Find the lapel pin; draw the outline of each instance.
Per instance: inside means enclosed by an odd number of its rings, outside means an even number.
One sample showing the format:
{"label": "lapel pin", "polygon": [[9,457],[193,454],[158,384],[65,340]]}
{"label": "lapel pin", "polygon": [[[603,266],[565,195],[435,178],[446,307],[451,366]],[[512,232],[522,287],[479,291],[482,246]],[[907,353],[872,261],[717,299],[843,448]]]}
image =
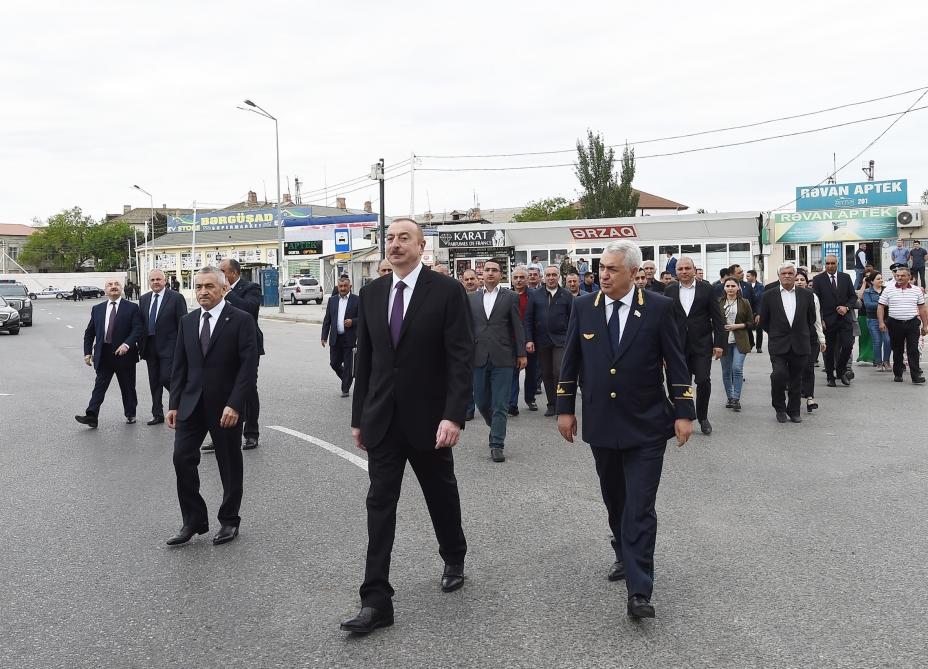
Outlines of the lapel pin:
{"label": "lapel pin", "polygon": [[640,311],[636,310],[635,312],[634,310],[634,314],[636,317],[640,317],[641,315]]}

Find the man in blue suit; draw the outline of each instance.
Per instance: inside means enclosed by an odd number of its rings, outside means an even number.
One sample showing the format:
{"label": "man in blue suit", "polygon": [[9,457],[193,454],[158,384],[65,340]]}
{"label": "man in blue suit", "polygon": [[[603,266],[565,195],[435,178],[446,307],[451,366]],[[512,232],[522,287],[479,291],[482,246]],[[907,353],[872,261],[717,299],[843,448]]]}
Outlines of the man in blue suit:
{"label": "man in blue suit", "polygon": [[[569,291],[559,285],[560,271],[557,265],[548,265],[544,272],[544,282],[540,288],[530,293],[524,323],[526,350],[528,354],[536,353],[546,394],[547,404],[546,417],[555,416],[555,391],[557,376],[560,369],[566,332],[572,304],[574,298]],[[534,394],[530,399],[534,402]]]}
{"label": "man in blue suit", "polygon": [[[675,323],[673,299],[634,287],[633,279],[641,263],[640,249],[633,243],[618,240],[607,245],[599,263],[601,292],[582,296],[575,300],[568,329],[557,392],[558,431],[571,444],[577,432],[576,405],[578,377],[582,379],[583,403],[582,438],[591,446],[612,533],[616,559],[607,577],[611,582],[625,578],[628,594],[627,613],[634,618],[655,617],[654,607],[650,602],[653,586],[653,557],[657,528],[655,506],[666,442],[675,435],[680,446],[690,438],[695,411],[689,373]],[[664,373],[672,398],[665,393]]]}
{"label": "man in blue suit", "polygon": [[187,313],[186,301],[180,294],[168,288],[165,274],[161,270],[156,269],[149,271],[149,284],[151,291],[141,296],[139,304],[143,325],[140,353],[142,358],[146,360],[152,401],[152,419],[146,424],[153,425],[164,423],[164,416],[162,390],[169,390],[173,359],[178,333],[180,319]]}
{"label": "man in blue suit", "polygon": [[341,381],[341,397],[348,397],[353,377],[353,353],[357,338],[357,323],[359,304],[359,298],[351,292],[351,281],[347,275],[342,275],[337,282],[337,296],[330,297],[326,306],[326,314],[322,323],[321,343],[324,348],[328,342],[330,350],[330,366]]}
{"label": "man in blue suit", "polygon": [[120,388],[126,421],[131,424],[136,422],[137,395],[136,390],[136,365],[139,359],[138,343],[142,334],[142,321],[138,305],[122,298],[122,283],[116,279],[109,279],[105,285],[107,300],[93,307],[90,320],[84,334],[84,362],[96,370],[96,380],[90,401],[84,415],[76,415],[75,420],[92,428],[97,428],[99,411],[112,378],[115,373]]}

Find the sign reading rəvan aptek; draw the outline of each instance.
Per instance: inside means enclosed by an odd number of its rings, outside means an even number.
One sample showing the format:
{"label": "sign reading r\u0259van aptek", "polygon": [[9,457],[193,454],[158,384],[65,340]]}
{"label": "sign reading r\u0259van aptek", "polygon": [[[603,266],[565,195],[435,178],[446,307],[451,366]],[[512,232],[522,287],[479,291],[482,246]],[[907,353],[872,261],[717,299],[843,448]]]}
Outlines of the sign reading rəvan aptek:
{"label": "sign reading r\u0259van aptek", "polygon": [[907,179],[838,184],[822,184],[814,186],[802,186],[796,188],[796,211],[825,210],[907,204]]}

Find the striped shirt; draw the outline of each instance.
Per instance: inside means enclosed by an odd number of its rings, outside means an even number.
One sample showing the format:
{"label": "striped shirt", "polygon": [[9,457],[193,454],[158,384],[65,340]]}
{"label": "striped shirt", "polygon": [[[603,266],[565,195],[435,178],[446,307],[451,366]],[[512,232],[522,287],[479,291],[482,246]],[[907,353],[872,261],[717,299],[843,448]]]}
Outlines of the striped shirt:
{"label": "striped shirt", "polygon": [[906,321],[919,316],[919,306],[925,304],[925,296],[920,287],[910,285],[904,289],[897,288],[895,283],[890,283],[884,288],[878,303],[888,308],[888,316],[893,319]]}

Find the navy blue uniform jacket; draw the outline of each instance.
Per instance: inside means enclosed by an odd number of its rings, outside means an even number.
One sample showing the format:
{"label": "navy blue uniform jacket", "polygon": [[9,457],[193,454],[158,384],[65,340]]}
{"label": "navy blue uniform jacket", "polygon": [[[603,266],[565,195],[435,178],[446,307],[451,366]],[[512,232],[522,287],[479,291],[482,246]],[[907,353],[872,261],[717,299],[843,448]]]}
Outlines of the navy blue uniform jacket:
{"label": "navy blue uniform jacket", "polygon": [[[617,355],[613,356],[605,315],[605,300],[602,293],[584,295],[575,299],[568,329],[557,393],[557,414],[575,414],[577,377],[582,369],[582,439],[593,447],[623,449],[654,445],[668,440],[675,434],[674,423],[676,419],[696,419],[689,373],[675,324],[673,300],[653,292],[637,289],[625,326]],[[668,400],[664,379],[665,372],[673,396]]]}
{"label": "navy blue uniform jacket", "polygon": [[[114,351],[124,343],[130,348],[123,358],[137,363],[139,359],[139,341],[142,335],[142,320],[138,305],[124,298],[119,303],[114,326],[112,344]],[[111,299],[93,306],[90,320],[84,334],[84,355],[93,355],[94,368],[98,369],[105,336],[106,320],[106,313]]]}
{"label": "navy blue uniform jacket", "polygon": [[543,284],[538,289],[530,291],[524,322],[525,342],[534,342],[535,346],[563,346],[574,297],[565,289],[560,286],[552,299],[547,289]]}
{"label": "navy blue uniform jacket", "polygon": [[[340,297],[337,295],[330,297],[326,305],[326,312],[322,326],[321,339],[328,342],[330,346],[335,346],[338,335],[337,326],[338,312]],[[345,339],[343,340],[344,346],[353,348],[356,344],[358,327],[359,299],[357,295],[349,292],[344,318],[352,320],[352,326],[344,330]]]}

